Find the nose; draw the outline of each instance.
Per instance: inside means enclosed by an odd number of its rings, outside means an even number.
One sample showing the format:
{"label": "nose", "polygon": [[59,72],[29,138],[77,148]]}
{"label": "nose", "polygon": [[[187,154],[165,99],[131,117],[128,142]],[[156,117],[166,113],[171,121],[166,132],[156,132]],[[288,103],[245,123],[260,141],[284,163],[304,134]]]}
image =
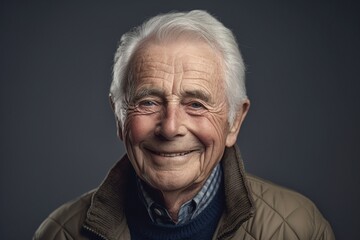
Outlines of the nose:
{"label": "nose", "polygon": [[171,103],[166,106],[166,110],[164,112],[161,117],[161,119],[156,130],[156,135],[160,136],[165,139],[168,140],[172,140],[177,137],[180,137],[185,135],[187,130],[186,127],[184,114],[181,108],[178,104],[172,103]]}

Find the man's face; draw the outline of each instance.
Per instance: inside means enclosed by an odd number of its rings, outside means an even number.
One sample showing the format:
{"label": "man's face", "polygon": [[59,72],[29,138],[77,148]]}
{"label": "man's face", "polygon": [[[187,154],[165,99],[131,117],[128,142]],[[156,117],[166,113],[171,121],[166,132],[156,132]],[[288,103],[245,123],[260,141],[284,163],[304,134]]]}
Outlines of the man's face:
{"label": "man's face", "polygon": [[129,158],[139,177],[156,189],[164,192],[188,189],[202,184],[222,157],[225,146],[232,146],[236,140],[237,131],[228,126],[228,108],[225,95],[224,80],[221,58],[208,44],[198,41],[191,42],[182,40],[178,40],[174,42],[163,44],[148,43],[136,53],[134,60],[134,86],[127,115],[121,136],[125,143]]}

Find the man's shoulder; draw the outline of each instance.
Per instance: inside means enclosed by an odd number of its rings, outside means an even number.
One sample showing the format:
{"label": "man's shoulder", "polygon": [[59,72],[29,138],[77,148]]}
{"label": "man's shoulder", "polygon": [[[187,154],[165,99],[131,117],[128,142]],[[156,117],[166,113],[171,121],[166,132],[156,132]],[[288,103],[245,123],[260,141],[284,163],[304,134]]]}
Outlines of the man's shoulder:
{"label": "man's shoulder", "polygon": [[315,207],[314,203],[309,199],[303,195],[295,191],[282,186],[276,184],[272,182],[250,174],[248,174],[247,177],[251,192],[253,196],[255,201],[259,201],[265,204],[270,207],[281,215],[287,214],[291,212],[300,207],[303,207],[307,209],[310,209]]}
{"label": "man's shoulder", "polygon": [[54,211],[44,220],[35,233],[33,239],[79,239],[81,227],[86,216],[86,212],[90,205],[92,196],[94,191],[90,191],[75,199],[62,205]]}
{"label": "man's shoulder", "polygon": [[271,182],[252,175],[247,176],[249,187],[253,197],[256,210],[254,217],[249,220],[243,227],[253,234],[262,234],[266,233],[274,237],[274,239],[282,239],[286,236],[284,239],[332,239],[332,231],[330,225],[323,217],[315,205],[311,200],[297,192],[278,185]]}

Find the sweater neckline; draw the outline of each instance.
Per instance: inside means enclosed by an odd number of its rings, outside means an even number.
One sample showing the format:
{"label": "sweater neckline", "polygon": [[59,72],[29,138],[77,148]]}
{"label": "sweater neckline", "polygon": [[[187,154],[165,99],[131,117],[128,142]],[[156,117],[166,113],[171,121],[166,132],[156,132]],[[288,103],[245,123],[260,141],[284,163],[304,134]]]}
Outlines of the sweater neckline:
{"label": "sweater neckline", "polygon": [[[124,207],[126,194],[128,194],[129,174],[133,169],[126,154],[109,172],[105,179],[93,195],[91,203],[87,212],[83,226],[84,230],[92,232],[108,240],[114,240],[126,233],[129,237],[129,231],[126,220]],[[255,209],[253,199],[247,182],[242,160],[238,147],[236,145],[225,149],[221,162],[223,168],[225,203],[225,208],[216,234],[220,238],[230,235],[238,229],[242,223],[249,219],[254,213]]]}
{"label": "sweater neckline", "polygon": [[[151,221],[146,209],[142,203],[138,195],[134,192],[129,193],[126,199],[126,209],[125,209],[127,221],[130,231],[132,239],[150,239],[157,240],[170,239],[174,240],[189,239],[210,239],[216,228],[218,222],[222,214],[224,206],[224,194],[222,184],[221,182],[220,187],[207,207],[196,217],[187,223],[176,225],[159,225]],[[136,185],[130,184],[130,189],[136,187]]]}

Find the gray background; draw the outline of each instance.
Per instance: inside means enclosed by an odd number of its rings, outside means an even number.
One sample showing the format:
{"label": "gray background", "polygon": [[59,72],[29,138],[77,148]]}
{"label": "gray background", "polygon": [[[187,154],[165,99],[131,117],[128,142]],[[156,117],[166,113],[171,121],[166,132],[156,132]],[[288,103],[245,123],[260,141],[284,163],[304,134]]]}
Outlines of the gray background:
{"label": "gray background", "polygon": [[61,1],[0,1],[1,40],[0,45],[0,111],[0,156],[1,162],[0,239],[29,239],[42,220],[57,206],[95,187],[99,184],[110,167],[124,152],[121,142],[117,140],[113,116],[107,98],[111,75],[112,58],[120,36],[130,28],[139,24],[145,19],[158,13],[174,10],[206,9],[215,15],[236,34],[247,65],[247,86],[252,105],[240,135],[239,142],[248,171],[301,192],[312,199],[331,223],[338,239],[359,239],[360,190],[359,185],[360,121],[359,46],[360,40],[359,19],[359,5],[354,1],[226,1],[133,1],[75,1],[68,3]]}

